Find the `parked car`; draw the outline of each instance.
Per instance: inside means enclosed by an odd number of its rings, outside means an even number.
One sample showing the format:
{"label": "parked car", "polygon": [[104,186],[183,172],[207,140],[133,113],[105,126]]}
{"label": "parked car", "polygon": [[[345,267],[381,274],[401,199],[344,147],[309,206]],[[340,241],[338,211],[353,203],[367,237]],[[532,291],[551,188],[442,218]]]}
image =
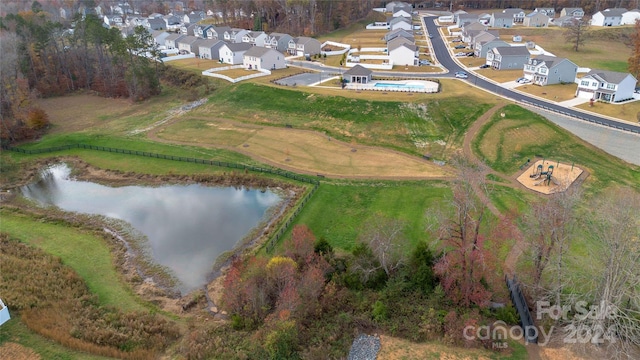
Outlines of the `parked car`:
{"label": "parked car", "polygon": [[456,43],[457,42],[462,42],[462,40],[458,38],[457,39],[453,39],[452,42]]}
{"label": "parked car", "polygon": [[432,39],[433,39],[433,35],[431,34],[429,34],[429,38]]}
{"label": "parked car", "polygon": [[431,65],[431,62],[429,60],[423,59],[424,60],[419,60],[419,65]]}
{"label": "parked car", "polygon": [[485,69],[490,67],[490,65],[488,64],[484,64],[479,67],[481,69]]}
{"label": "parked car", "polygon": [[417,36],[418,35],[422,35],[423,34],[422,31],[416,31]]}
{"label": "parked car", "polygon": [[522,84],[530,83],[531,82],[530,80],[523,77],[522,77],[518,79],[517,78],[516,82]]}
{"label": "parked car", "polygon": [[474,56],[474,52],[467,52],[466,55],[467,57],[471,57]]}
{"label": "parked car", "polygon": [[464,79],[468,78],[468,74],[467,73],[463,71],[460,71],[455,73],[455,77],[458,78]]}
{"label": "parked car", "polygon": [[456,53],[455,56],[457,57],[461,57],[466,56],[466,53],[464,52],[458,52],[460,53]]}
{"label": "parked car", "polygon": [[461,44],[462,45],[457,45],[453,48],[458,49],[462,49],[466,48],[466,46]]}

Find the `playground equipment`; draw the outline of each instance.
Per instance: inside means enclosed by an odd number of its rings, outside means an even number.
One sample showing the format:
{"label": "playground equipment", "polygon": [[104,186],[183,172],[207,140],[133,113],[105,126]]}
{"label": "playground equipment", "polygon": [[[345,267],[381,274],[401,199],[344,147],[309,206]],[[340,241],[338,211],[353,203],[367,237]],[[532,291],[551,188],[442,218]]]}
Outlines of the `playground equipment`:
{"label": "playground equipment", "polygon": [[550,164],[546,172],[542,171],[543,166],[539,164],[536,170],[537,177],[535,177],[536,180],[541,179],[540,181],[534,183],[534,186],[542,185],[543,184],[547,186],[549,186],[552,181],[555,185],[559,185],[558,181],[553,176],[554,166]]}

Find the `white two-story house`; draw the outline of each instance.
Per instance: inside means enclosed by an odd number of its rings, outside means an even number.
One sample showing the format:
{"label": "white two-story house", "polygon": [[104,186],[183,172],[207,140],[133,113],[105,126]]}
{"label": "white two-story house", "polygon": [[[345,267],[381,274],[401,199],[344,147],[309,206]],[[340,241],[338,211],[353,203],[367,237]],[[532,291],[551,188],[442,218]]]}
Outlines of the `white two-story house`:
{"label": "white two-story house", "polygon": [[265,43],[268,37],[266,33],[262,31],[249,31],[243,36],[242,41],[250,44],[253,46],[265,47]]}
{"label": "white two-story house", "polygon": [[597,100],[607,102],[618,102],[634,98],[632,97],[638,80],[630,74],[603,70],[591,70],[588,74],[579,80],[576,92],[576,96],[583,98]]}
{"label": "white two-story house", "polygon": [[622,23],[622,15],[628,10],[623,8],[611,8],[596,13],[592,16],[591,23],[592,26],[620,26]]}
{"label": "white two-story house", "polygon": [[279,51],[283,53],[287,52],[289,43],[289,41],[293,39],[290,35],[282,33],[277,33],[273,32],[275,33],[271,33],[265,41],[265,47],[274,49]]}

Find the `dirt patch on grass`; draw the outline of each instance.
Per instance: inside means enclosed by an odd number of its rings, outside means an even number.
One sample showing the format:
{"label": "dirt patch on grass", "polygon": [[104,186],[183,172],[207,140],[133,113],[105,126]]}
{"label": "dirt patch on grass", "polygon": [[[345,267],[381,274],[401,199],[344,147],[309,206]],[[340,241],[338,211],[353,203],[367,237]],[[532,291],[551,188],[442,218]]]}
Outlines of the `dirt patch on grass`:
{"label": "dirt patch on grass", "polygon": [[0,359],[23,360],[37,360],[41,359],[40,355],[31,349],[16,343],[12,342],[6,342],[0,346]]}
{"label": "dirt patch on grass", "polygon": [[487,360],[491,358],[485,351],[480,350],[456,348],[435,343],[413,343],[404,339],[386,336],[380,336],[381,342],[381,348],[376,359],[385,360],[418,359],[434,359],[453,360],[470,359]]}
{"label": "dirt patch on grass", "polygon": [[[572,165],[551,161],[538,160],[521,174],[518,176],[517,181],[529,189],[540,193],[547,194],[563,191],[573,184],[583,172],[581,168]],[[552,172],[550,181],[548,181],[548,176],[544,172]]]}
{"label": "dirt patch on grass", "polygon": [[556,84],[552,85],[542,86],[527,84],[528,85],[519,86],[517,90],[539,97],[553,101],[558,102],[569,100],[575,97],[576,88],[576,84]]}

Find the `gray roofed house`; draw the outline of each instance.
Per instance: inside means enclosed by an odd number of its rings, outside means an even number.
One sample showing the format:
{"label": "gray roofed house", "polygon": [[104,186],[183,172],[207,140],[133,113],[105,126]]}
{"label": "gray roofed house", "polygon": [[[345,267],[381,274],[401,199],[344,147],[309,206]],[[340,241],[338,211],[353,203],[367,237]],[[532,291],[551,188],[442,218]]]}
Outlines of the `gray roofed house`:
{"label": "gray roofed house", "polygon": [[390,13],[394,11],[392,10],[396,7],[400,6],[400,7],[404,6],[407,7],[411,7],[411,4],[407,3],[408,2],[396,1],[392,1],[388,3],[387,3],[385,7],[385,11]]}
{"label": "gray roofed house", "polygon": [[576,24],[580,19],[576,17],[568,15],[566,16],[562,16],[551,20],[551,24],[562,27],[572,26]]}
{"label": "gray roofed house", "polygon": [[242,42],[247,42],[253,45],[254,46],[264,47],[266,41],[268,37],[266,33],[262,31],[250,31],[244,35],[242,39]]}
{"label": "gray roofed house", "polygon": [[496,38],[486,40],[476,41],[474,48],[474,56],[482,58],[485,58],[489,50],[496,47],[505,47],[510,45],[502,40],[496,37]]}
{"label": "gray roofed house", "polygon": [[198,56],[199,54],[199,46],[202,40],[194,36],[189,35],[183,37],[176,41],[179,50],[192,53]]}
{"label": "gray roofed house", "polygon": [[174,49],[178,48],[178,46],[177,41],[178,41],[186,35],[178,34],[171,34],[165,38],[165,45],[166,49]]}
{"label": "gray roofed house", "polygon": [[397,29],[387,32],[385,35],[385,41],[388,42],[393,39],[399,36],[401,36],[409,39],[413,41],[415,40],[412,31],[408,31],[403,29]]}
{"label": "gray roofed house", "polygon": [[184,23],[180,28],[180,33],[182,33],[184,35],[195,36],[195,30],[197,26],[197,24],[192,24]]}
{"label": "gray roofed house", "polygon": [[591,25],[596,26],[620,26],[622,23],[622,18],[623,14],[627,12],[627,9],[621,8],[610,8],[596,13],[592,16],[591,21]]}
{"label": "gray roofed house", "polygon": [[535,8],[534,11],[535,12],[541,13],[546,15],[551,18],[555,17],[555,9],[551,7],[543,7],[539,8]]}
{"label": "gray roofed house", "polygon": [[469,23],[478,22],[478,15],[476,14],[461,14],[457,16],[456,21],[456,26],[459,27],[463,27],[464,25]]}
{"label": "gray roofed house", "polygon": [[253,47],[250,43],[228,43],[224,42],[226,43],[220,47],[219,52],[219,58],[221,62],[233,65],[242,64],[243,62],[243,56],[245,52]]}
{"label": "gray roofed house", "polygon": [[285,58],[284,54],[274,49],[257,46],[253,46],[243,54],[243,64],[247,69],[256,70],[274,70],[286,68]]}
{"label": "gray roofed house", "polygon": [[290,35],[282,33],[277,33],[273,32],[275,33],[271,33],[265,41],[265,47],[273,48],[283,53],[287,51],[288,47],[289,41],[293,39]]}
{"label": "gray roofed house", "polygon": [[295,55],[299,56],[308,55],[312,56],[321,53],[321,43],[317,40],[312,38],[306,37],[297,37],[289,41],[288,51],[291,55]]}
{"label": "gray roofed house", "polygon": [[221,40],[207,39],[202,41],[199,45],[199,56],[204,59],[219,60],[219,49],[226,43]]}
{"label": "gray roofed house", "polygon": [[572,83],[575,81],[578,66],[569,59],[546,55],[541,55],[529,59],[523,68],[524,73],[524,77],[532,81],[532,83],[541,86],[564,83]]}
{"label": "gray roofed house", "polygon": [[166,25],[165,21],[161,18],[148,18],[143,21],[143,26],[149,30],[164,30],[166,29]]}
{"label": "gray roofed house", "polygon": [[523,46],[509,46],[505,47],[497,47],[487,50],[487,62],[493,69],[500,70],[508,70],[523,69],[524,65],[530,58],[530,52]]}
{"label": "gray roofed house", "polygon": [[583,98],[591,99],[606,102],[619,102],[632,99],[637,82],[636,78],[630,74],[605,70],[596,70],[594,69],[580,79],[576,92],[576,96]]}
{"label": "gray roofed house", "polygon": [[512,16],[513,18],[513,22],[516,23],[522,23],[526,14],[525,13],[521,8],[509,8],[503,10],[502,13],[508,14]]}
{"label": "gray roofed house", "polygon": [[159,46],[165,46],[165,41],[166,39],[170,34],[164,31],[163,31],[155,30],[157,31],[152,31],[151,34],[153,36],[155,44]]}
{"label": "gray roofed house", "polygon": [[401,29],[408,30],[412,30],[413,26],[411,20],[407,18],[403,17],[396,17],[394,18],[389,23],[389,28],[390,30]]}
{"label": "gray roofed house", "polygon": [[[500,28],[509,28],[513,26],[514,22],[514,18],[512,14],[506,13],[494,13],[496,12],[492,13],[491,18],[489,22],[489,26],[491,27]],[[523,19],[524,21],[524,16]]]}
{"label": "gray roofed house", "polygon": [[539,12],[533,12],[526,15],[524,20],[523,25],[529,27],[547,27],[549,23],[550,19],[551,18],[547,15],[543,13]]}
{"label": "gray roofed house", "polygon": [[206,30],[205,33],[207,39],[216,39],[223,40],[224,38],[224,33],[231,30],[231,28],[227,26],[212,26]]}
{"label": "gray roofed house", "polygon": [[365,84],[371,81],[372,77],[372,70],[366,68],[360,65],[356,65],[343,73],[343,79],[350,83]]}
{"label": "gray roofed house", "polygon": [[582,18],[585,14],[583,9],[581,8],[563,8],[560,14],[561,17],[565,16],[569,16],[578,18]]}
{"label": "gray roofed house", "polygon": [[414,66],[417,65],[419,53],[418,52],[418,47],[414,44],[405,42],[400,39],[396,39],[388,43],[388,55],[391,62],[394,65]]}

